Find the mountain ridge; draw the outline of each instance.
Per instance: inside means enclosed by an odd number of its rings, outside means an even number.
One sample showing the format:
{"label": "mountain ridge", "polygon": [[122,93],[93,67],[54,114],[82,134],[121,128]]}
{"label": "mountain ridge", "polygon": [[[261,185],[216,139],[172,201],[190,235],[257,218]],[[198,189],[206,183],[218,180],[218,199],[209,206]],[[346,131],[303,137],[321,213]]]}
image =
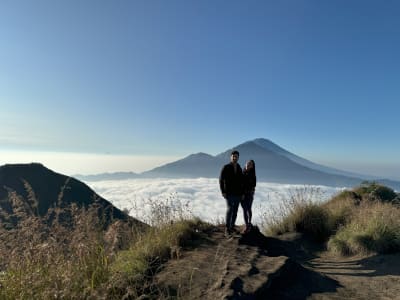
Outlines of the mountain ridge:
{"label": "mountain ridge", "polygon": [[373,176],[367,175],[346,171],[341,170],[334,168],[315,163],[309,160],[303,158],[291,152],[286,150],[270,141],[269,139],[258,138],[253,141],[263,147],[273,150],[282,155],[304,166],[321,171],[339,175],[343,175],[353,177],[357,177],[365,179],[373,179]]}
{"label": "mountain ridge", "polygon": [[[259,180],[278,183],[297,184],[311,184],[333,186],[355,186],[366,180],[373,180],[389,186],[400,191],[400,182],[388,179],[381,179],[368,175],[354,173],[333,168],[318,164],[303,158],[283,148],[269,140],[264,138],[258,138],[245,142],[224,151],[214,156],[203,152],[192,154],[180,159],[138,174],[136,178],[196,178],[200,177],[213,178],[218,177],[221,169],[223,165],[229,162],[230,154],[233,149],[240,151],[240,160],[239,162],[242,166],[247,159],[254,159],[256,163],[257,176]],[[98,180],[102,180],[101,174],[98,174]],[[76,176],[83,179],[85,177]]]}
{"label": "mountain ridge", "polygon": [[99,213],[103,214],[104,220],[104,226],[108,226],[114,220],[118,220],[140,224],[141,222],[136,220],[114,206],[108,201],[97,194],[88,186],[84,183],[72,177],[67,176],[55,172],[38,163],[33,163],[29,164],[7,164],[0,167],[0,222],[7,223],[7,226],[11,228],[17,224],[19,219],[16,215],[17,208],[16,203],[29,214],[41,217],[48,215],[50,211],[64,209],[71,205],[75,205],[87,208],[92,205],[96,205],[99,209]]}

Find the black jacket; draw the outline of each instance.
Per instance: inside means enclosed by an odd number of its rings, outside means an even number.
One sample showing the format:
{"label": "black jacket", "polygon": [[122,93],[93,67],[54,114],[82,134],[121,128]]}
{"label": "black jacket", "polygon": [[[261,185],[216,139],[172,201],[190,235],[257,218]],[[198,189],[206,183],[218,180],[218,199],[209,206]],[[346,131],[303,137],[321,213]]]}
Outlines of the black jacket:
{"label": "black jacket", "polygon": [[254,192],[256,185],[256,176],[254,170],[253,172],[249,172],[245,170],[243,171],[244,193],[250,193]]}
{"label": "black jacket", "polygon": [[235,175],[233,164],[229,163],[222,168],[219,179],[221,193],[229,195],[239,195],[237,196],[243,195],[244,192],[243,187],[243,175],[242,170],[239,164],[237,164],[237,171]]}

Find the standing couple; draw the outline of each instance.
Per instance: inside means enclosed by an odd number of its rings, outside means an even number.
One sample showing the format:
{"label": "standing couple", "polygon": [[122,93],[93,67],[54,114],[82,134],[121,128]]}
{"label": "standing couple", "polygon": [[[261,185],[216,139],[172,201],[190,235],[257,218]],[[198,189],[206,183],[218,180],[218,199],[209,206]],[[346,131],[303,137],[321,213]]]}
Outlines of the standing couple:
{"label": "standing couple", "polygon": [[247,161],[243,171],[238,163],[239,157],[239,152],[235,150],[231,152],[230,163],[225,165],[222,169],[219,178],[220,188],[222,195],[226,200],[227,205],[226,220],[226,229],[225,233],[228,238],[236,231],[235,226],[239,203],[240,203],[243,209],[244,218],[246,227],[245,226],[244,234],[250,231],[252,224],[251,225],[252,212],[251,208],[254,196],[256,181],[255,164],[253,160]]}

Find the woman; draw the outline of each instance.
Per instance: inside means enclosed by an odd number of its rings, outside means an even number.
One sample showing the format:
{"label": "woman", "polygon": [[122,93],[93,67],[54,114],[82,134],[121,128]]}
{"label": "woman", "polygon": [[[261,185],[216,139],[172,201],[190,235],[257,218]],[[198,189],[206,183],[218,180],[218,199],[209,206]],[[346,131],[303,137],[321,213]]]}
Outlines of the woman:
{"label": "woman", "polygon": [[255,164],[254,160],[250,160],[246,162],[245,167],[243,171],[244,183],[244,197],[241,202],[241,205],[243,209],[244,217],[245,222],[246,226],[244,233],[248,233],[251,229],[252,225],[251,223],[252,213],[251,209],[256,185],[256,177]]}

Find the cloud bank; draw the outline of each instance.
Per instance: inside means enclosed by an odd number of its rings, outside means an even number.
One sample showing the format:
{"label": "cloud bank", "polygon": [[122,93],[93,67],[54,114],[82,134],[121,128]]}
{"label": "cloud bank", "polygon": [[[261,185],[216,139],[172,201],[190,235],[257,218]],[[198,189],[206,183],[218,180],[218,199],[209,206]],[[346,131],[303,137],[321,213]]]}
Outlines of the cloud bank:
{"label": "cloud bank", "polygon": [[[148,222],[149,214],[154,203],[164,203],[167,205],[177,205],[184,206],[185,210],[189,210],[192,214],[199,217],[204,220],[212,222],[223,221],[226,208],[225,200],[221,195],[219,189],[218,179],[202,178],[196,179],[135,179],[111,181],[85,182],[100,195],[121,209],[127,209],[130,213],[130,215],[143,221]],[[278,206],[291,195],[305,189],[314,190],[312,201],[325,201],[343,189],[323,186],[310,186],[282,184],[259,182],[257,186],[253,204],[253,214],[254,224],[260,222],[260,217],[264,212]],[[242,210],[239,208],[237,224],[243,224]]]}

